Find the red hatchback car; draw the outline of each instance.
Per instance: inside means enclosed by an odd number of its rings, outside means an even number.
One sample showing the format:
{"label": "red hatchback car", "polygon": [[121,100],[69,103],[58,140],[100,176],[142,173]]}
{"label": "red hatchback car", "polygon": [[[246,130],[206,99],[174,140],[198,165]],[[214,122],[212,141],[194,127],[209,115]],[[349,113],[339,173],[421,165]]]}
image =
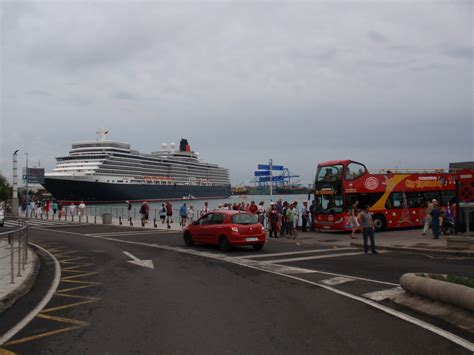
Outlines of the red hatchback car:
{"label": "red hatchback car", "polygon": [[195,243],[218,245],[221,250],[226,251],[233,247],[231,246],[252,245],[255,250],[262,249],[266,240],[266,235],[263,226],[257,220],[256,215],[249,213],[237,211],[215,211],[205,215],[198,220],[185,227],[183,237],[186,245],[191,246]]}

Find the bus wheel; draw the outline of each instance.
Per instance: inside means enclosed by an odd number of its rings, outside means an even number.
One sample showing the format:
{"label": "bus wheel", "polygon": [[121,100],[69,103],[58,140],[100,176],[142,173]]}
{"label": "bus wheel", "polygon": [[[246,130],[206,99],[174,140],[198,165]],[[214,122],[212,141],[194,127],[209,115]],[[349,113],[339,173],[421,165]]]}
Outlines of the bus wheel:
{"label": "bus wheel", "polygon": [[377,232],[384,230],[386,227],[386,221],[384,216],[380,215],[375,215],[374,217],[373,215],[373,220],[376,233]]}

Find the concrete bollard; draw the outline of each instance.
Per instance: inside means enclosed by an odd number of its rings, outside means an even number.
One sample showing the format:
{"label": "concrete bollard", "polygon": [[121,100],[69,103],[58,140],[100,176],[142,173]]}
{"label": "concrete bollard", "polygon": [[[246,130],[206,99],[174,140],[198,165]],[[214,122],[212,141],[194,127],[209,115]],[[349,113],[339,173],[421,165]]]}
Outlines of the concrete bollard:
{"label": "concrete bollard", "polygon": [[433,300],[440,301],[449,304],[474,312],[474,289],[465,286],[443,281],[420,276],[413,273],[403,274],[400,280],[400,284],[404,290],[411,293],[429,298]]}

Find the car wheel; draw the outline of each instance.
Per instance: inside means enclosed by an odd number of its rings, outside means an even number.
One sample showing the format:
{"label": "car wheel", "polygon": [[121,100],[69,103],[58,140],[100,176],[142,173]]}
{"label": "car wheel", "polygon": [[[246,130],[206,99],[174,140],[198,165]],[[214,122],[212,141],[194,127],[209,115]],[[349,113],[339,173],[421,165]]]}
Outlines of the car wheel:
{"label": "car wheel", "polygon": [[227,237],[225,236],[221,236],[219,239],[219,249],[222,251],[229,251],[231,249],[231,245]]}
{"label": "car wheel", "polygon": [[193,246],[194,244],[194,240],[193,242],[192,236],[190,232],[186,232],[184,235],[184,241],[186,246]]}
{"label": "car wheel", "polygon": [[252,245],[253,249],[259,251],[257,250],[261,250],[263,248],[264,244],[256,244]]}
{"label": "car wheel", "polygon": [[383,215],[376,215],[373,217],[373,221],[376,233],[377,232],[379,232],[385,229],[386,227],[386,221]]}

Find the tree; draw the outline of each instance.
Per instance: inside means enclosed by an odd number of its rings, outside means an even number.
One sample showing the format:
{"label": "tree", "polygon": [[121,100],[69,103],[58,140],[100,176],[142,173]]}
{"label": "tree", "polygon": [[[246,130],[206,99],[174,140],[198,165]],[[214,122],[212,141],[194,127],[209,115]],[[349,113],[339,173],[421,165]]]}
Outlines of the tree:
{"label": "tree", "polygon": [[12,188],[9,184],[6,178],[2,175],[0,175],[0,201],[5,201],[11,198],[12,196]]}

